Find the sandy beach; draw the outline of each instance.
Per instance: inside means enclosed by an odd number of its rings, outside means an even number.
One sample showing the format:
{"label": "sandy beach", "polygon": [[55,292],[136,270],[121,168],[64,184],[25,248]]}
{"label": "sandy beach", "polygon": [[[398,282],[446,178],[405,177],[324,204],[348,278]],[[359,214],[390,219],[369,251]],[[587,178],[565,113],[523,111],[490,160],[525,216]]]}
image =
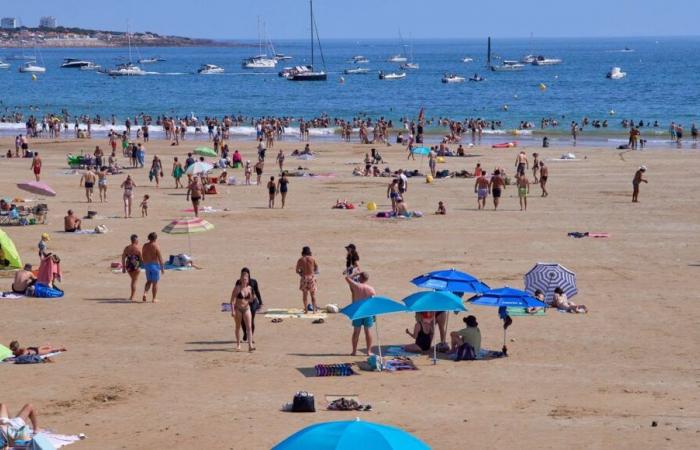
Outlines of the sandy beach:
{"label": "sandy beach", "polygon": [[[700,151],[663,149],[628,152],[587,148],[524,148],[542,154],[549,167],[549,197],[541,199],[539,186],[532,186],[527,212],[520,212],[516,187],[506,188],[501,210],[478,211],[473,179],[409,179],[408,209],[424,211],[425,217],[406,220],[378,220],[362,203],[373,201],[386,211],[388,178],[352,177],[371,146],[311,141],[318,158],[304,162],[288,156],[301,143],[285,141],[268,150],[263,181],[278,173],[274,158],[279,147],[287,153],[286,168],[307,167],[311,172],[336,176],[291,178],[286,209],[269,210],[264,186],[222,186],[203,203],[221,211],[201,215],[217,228],[191,236],[192,255],[202,270],[167,271],[161,280],[159,304],[129,302],[129,276],[110,272],[133,232],[142,238],[156,230],[164,256],[188,251],[187,237],[160,233],[161,229],[191,206],[168,175],[174,155],[182,159],[202,142],[183,142],[177,148],[162,140],[147,143],[147,166],[155,153],[163,159],[166,175],[160,189],[148,182],[147,169],[130,169],[109,178],[108,203],[86,204],[79,174],[69,173],[65,154],[109,146],[106,139],[73,141],[31,141],[44,160],[43,179],[59,193],[49,200],[49,224],[6,228],[25,261],[38,265],[36,246],[42,232],[51,233],[50,249],[61,256],[66,296],[59,300],[0,300],[0,344],[17,339],[26,346],[49,342],[69,348],[50,365],[0,365],[0,400],[15,410],[28,401],[37,407],[41,426],[63,433],[88,435],[69,449],[267,449],[307,424],[359,418],[402,427],[437,449],[490,448],[562,448],[581,449],[696,448],[700,439],[700,366],[694,353],[700,344],[698,290],[700,271],[700,180],[697,176]],[[416,357],[417,372],[385,373],[362,371],[351,377],[309,377],[315,363],[363,362],[367,357],[350,355],[351,322],[343,315],[330,315],[322,325],[301,318],[272,323],[259,313],[256,320],[256,353],[235,352],[233,318],[219,309],[229,298],[240,268],[247,265],[260,284],[265,308],[302,307],[295,264],[303,245],[309,245],[320,266],[318,304],[349,304],[350,295],[343,277],[346,244],[355,242],[371,284],[381,294],[398,300],[417,290],[408,280],[427,271],[453,267],[476,275],[491,286],[523,287],[523,276],[537,261],[558,262],[576,272],[579,292],[572,300],[590,307],[587,315],[548,311],[545,317],[517,317],[508,332],[509,357],[488,361],[458,362]],[[518,149],[494,149],[478,146],[468,150],[474,157],[446,159],[437,169],[472,170],[478,161],[488,170],[503,165],[511,176]],[[0,159],[0,196],[35,197],[16,189],[17,182],[32,179],[29,159]],[[128,173],[136,179],[135,200],[150,194],[149,218],[109,218],[124,214],[119,186]],[[468,306],[479,322],[485,348],[499,350],[503,342],[502,324],[494,308]],[[404,330],[415,322],[410,314],[380,317],[382,345],[410,344]],[[63,216],[70,207],[81,217],[93,209],[103,218],[84,221],[84,229],[103,224],[111,231],[103,235],[63,234]],[[360,413],[324,411],[324,396],[356,394],[374,410]],[[428,172],[427,158],[407,162],[404,146],[379,147],[392,170],[406,168]],[[297,415],[279,410],[299,390],[315,393],[318,413]],[[632,176],[643,163],[648,169],[638,205],[631,202]],[[228,143],[247,159],[255,160],[255,141]],[[607,239],[567,237],[573,231],[610,233]],[[354,210],[330,209],[338,198],[357,204]],[[450,315],[449,331],[461,328],[461,316]],[[447,205],[447,216],[432,215],[441,199]],[[562,153],[575,152],[576,161],[557,161]],[[0,290],[9,290],[12,278],[0,278]],[[0,149],[14,147],[12,139],[2,138]],[[244,172],[228,170],[241,180]]]}

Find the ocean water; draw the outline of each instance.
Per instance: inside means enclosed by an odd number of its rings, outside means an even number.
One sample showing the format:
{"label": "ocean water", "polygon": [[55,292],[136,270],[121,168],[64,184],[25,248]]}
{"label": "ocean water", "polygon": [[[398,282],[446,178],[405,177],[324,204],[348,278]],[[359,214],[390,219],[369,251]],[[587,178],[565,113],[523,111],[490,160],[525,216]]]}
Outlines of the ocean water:
{"label": "ocean water", "polygon": [[[492,39],[493,54],[504,59],[519,59],[526,54],[533,53],[563,59],[562,65],[543,67],[527,66],[523,71],[493,73],[485,69],[486,39],[454,40],[415,40],[412,47],[414,61],[420,64],[420,70],[409,70],[406,80],[380,81],[377,70],[396,71],[399,65],[386,62],[388,57],[403,50],[398,40],[322,41],[329,78],[327,82],[294,83],[276,75],[283,66],[307,63],[309,58],[308,41],[276,41],[276,51],[294,56],[291,61],[281,61],[277,69],[251,71],[240,68],[241,59],[258,53],[258,47],[222,48],[147,48],[134,50],[134,58],[158,55],[167,61],[141,66],[150,72],[148,76],[115,78],[92,72],[58,68],[64,57],[90,59],[108,68],[128,56],[128,49],[41,49],[37,55],[48,71],[33,82],[31,75],[18,73],[19,61],[13,61],[10,70],[0,70],[0,115],[17,110],[38,115],[65,109],[74,114],[99,114],[106,118],[114,114],[119,122],[142,112],[153,115],[195,116],[237,114],[250,117],[277,115],[312,118],[321,114],[348,119],[360,114],[397,120],[404,116],[416,117],[420,107],[425,108],[427,118],[448,117],[458,119],[478,117],[503,121],[504,128],[516,128],[521,121],[533,121],[537,127],[542,117],[559,119],[561,134],[568,134],[570,120],[608,119],[610,126],[607,130],[586,129],[586,134],[621,138],[624,132],[619,123],[624,118],[654,122],[658,120],[663,129],[641,129],[645,137],[661,136],[671,121],[683,123],[689,135],[690,123],[700,120],[700,37],[683,38],[569,39]],[[352,66],[347,60],[358,53],[369,58],[370,75],[342,75],[342,70]],[[445,72],[469,77],[477,72],[487,81],[445,85],[439,80]],[[196,70],[203,62],[225,67],[225,75],[197,76]],[[621,80],[608,80],[604,76],[612,66],[620,66],[629,75]],[[1,58],[18,52],[12,49],[0,50]],[[474,58],[473,62],[461,63],[465,55]],[[626,46],[634,51],[622,52]]]}

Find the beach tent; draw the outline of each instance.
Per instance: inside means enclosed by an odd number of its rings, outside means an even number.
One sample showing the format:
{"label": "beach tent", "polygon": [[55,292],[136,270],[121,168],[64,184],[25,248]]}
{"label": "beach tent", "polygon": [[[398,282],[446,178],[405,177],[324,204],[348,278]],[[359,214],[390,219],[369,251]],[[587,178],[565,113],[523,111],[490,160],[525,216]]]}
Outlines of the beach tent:
{"label": "beach tent", "polygon": [[8,348],[0,344],[0,361],[2,361],[7,358],[14,356],[13,355],[12,351]]}
{"label": "beach tent", "polygon": [[20,256],[13,242],[6,232],[0,229],[0,259],[6,259],[9,263],[8,268],[18,269],[22,267],[22,264]]}

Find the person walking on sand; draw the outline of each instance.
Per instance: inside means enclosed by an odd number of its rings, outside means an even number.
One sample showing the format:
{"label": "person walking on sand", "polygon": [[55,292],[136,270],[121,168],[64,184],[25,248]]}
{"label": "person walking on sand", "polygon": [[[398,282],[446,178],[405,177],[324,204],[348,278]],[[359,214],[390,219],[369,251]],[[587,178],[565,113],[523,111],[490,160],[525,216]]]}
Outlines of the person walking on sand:
{"label": "person walking on sand", "polygon": [[[369,298],[376,295],[375,289],[368,284],[369,276],[367,272],[360,272],[357,276],[357,281],[347,274],[345,275],[345,279],[350,289],[352,303]],[[372,342],[371,329],[374,324],[374,316],[361,319],[352,320],[353,331],[352,338],[352,351],[351,356],[355,356],[357,352],[357,348],[361,331],[364,326],[365,337],[368,356],[372,354]]]}
{"label": "person walking on sand", "polygon": [[282,173],[278,181],[278,190],[281,196],[281,208],[285,207],[286,200],[286,196],[288,192],[288,187],[289,181],[286,175],[286,172],[282,172]]}
{"label": "person walking on sand", "polygon": [[205,197],[204,189],[203,185],[199,176],[195,176],[190,182],[188,186],[187,197],[187,201],[191,200],[195,217],[198,217],[199,211],[200,201],[203,201]]}
{"label": "person walking on sand", "polygon": [[107,202],[107,178],[108,174],[107,167],[102,166],[97,174],[98,182],[98,190],[101,203],[102,202]]}
{"label": "person walking on sand", "polygon": [[272,209],[273,208],[274,208],[275,197],[277,192],[277,185],[275,181],[275,177],[271,175],[270,180],[267,184],[268,191],[269,195],[268,208]]}
{"label": "person walking on sand", "polygon": [[641,166],[635,173],[632,183],[633,185],[633,189],[632,202],[638,202],[639,191],[639,187],[640,183],[648,183],[647,179],[642,178],[646,171],[646,166]]}
{"label": "person walking on sand", "polygon": [[517,182],[518,193],[520,205],[520,211],[527,211],[527,195],[529,195],[530,188],[530,184],[529,180],[525,174],[524,174],[517,177]]}
{"label": "person walking on sand", "polygon": [[251,185],[251,182],[252,168],[250,160],[246,160],[244,171],[245,175],[245,185]]}
{"label": "person walking on sand", "polygon": [[539,153],[536,152],[532,154],[533,158],[532,175],[533,173],[533,181],[534,185],[539,183],[538,174],[540,165],[539,164]]}
{"label": "person walking on sand", "polygon": [[152,162],[151,168],[149,172],[149,179],[155,179],[156,184],[156,188],[159,188],[159,183],[160,179],[163,175],[162,163],[160,159],[157,155],[154,155]]}
{"label": "person walking on sand", "polygon": [[474,191],[477,195],[478,209],[480,210],[485,209],[486,199],[490,191],[490,183],[486,175],[482,170],[480,174],[475,181]]}
{"label": "person walking on sand", "polygon": [[241,271],[241,275],[232,292],[230,300],[231,313],[235,323],[236,350],[240,350],[240,334],[241,324],[245,327],[248,340],[248,347],[250,352],[255,350],[253,343],[254,337],[252,327],[252,317],[251,306],[254,301],[255,295],[250,284],[250,276],[248,272]]}
{"label": "person walking on sand", "polygon": [[184,187],[182,183],[181,178],[185,172],[181,162],[179,162],[178,157],[174,157],[174,160],[172,170],[172,175],[175,180],[175,187],[176,189]]}
{"label": "person walking on sand", "polygon": [[496,211],[499,205],[502,192],[505,188],[505,182],[503,178],[499,169],[496,169],[493,175],[490,180],[489,189],[493,197],[494,209]]}
{"label": "person walking on sand", "polygon": [[390,198],[392,206],[392,213],[396,214],[397,210],[397,199],[400,198],[399,190],[398,185],[399,187],[399,182],[398,178],[393,178],[387,189],[387,197]]}
{"label": "person walking on sand", "polygon": [[428,154],[428,163],[430,172],[432,177],[435,178],[436,176],[436,166],[437,154],[433,148],[431,146],[431,148]]}
{"label": "person walking on sand", "polygon": [[131,280],[130,287],[131,291],[129,301],[135,301],[136,292],[138,279],[140,274],[142,263],[142,255],[141,250],[138,245],[138,237],[136,234],[132,234],[130,238],[130,244],[124,248],[122,255],[122,272],[129,274]]}
{"label": "person walking on sand", "polygon": [[543,160],[539,162],[540,168],[540,177],[539,182],[542,192],[541,198],[542,197],[546,197],[548,196],[548,192],[546,188],[546,186],[548,178],[548,168],[545,164]]}
{"label": "person walking on sand", "polygon": [[521,176],[525,174],[525,170],[529,168],[529,162],[526,153],[523,151],[521,151],[516,158],[515,164],[517,176]]}
{"label": "person walking on sand", "polygon": [[131,175],[127,175],[127,177],[121,185],[123,189],[124,213],[124,218],[130,218],[132,213],[133,196],[134,196],[133,190],[136,185],[131,177]]}
{"label": "person walking on sand", "polygon": [[90,167],[82,176],[80,180],[80,185],[82,188],[84,184],[86,198],[88,203],[92,203],[92,196],[96,179],[97,178],[95,174]]}
{"label": "person walking on sand", "polygon": [[282,149],[280,149],[276,158],[276,160],[278,164],[280,169],[280,173],[284,173],[283,164],[284,166],[285,155]]}
{"label": "person walking on sand", "polygon": [[308,313],[308,297],[310,294],[312,306],[312,312],[316,313],[317,309],[316,297],[317,285],[316,275],[318,272],[318,266],[312,255],[310,247],[304,246],[302,250],[301,257],[298,259],[296,267],[296,272],[300,277],[300,289],[302,293],[304,308],[304,314]]}
{"label": "person walking on sand", "polygon": [[36,182],[40,181],[41,170],[42,166],[42,161],[40,157],[38,152],[34,152],[34,154],[30,168],[31,168],[35,176]]}
{"label": "person walking on sand", "polygon": [[164,274],[164,265],[160,249],[157,243],[157,235],[154,231],[148,234],[148,242],[143,245],[141,253],[147,281],[145,285],[144,293],[142,299],[143,303],[147,301],[147,294],[149,290],[152,290],[152,302],[155,303],[157,302],[158,283],[162,274]]}
{"label": "person walking on sand", "polygon": [[254,167],[257,178],[256,184],[259,186],[261,185],[261,180],[263,172],[264,164],[264,159],[259,159],[257,163],[256,163]]}
{"label": "person walking on sand", "polygon": [[[241,268],[241,279],[245,273],[247,275],[249,280],[249,284],[252,290],[253,294],[253,300],[250,304],[251,310],[251,330],[255,333],[255,320],[256,312],[262,308],[263,302],[259,287],[257,280],[251,277],[250,271],[247,267]],[[243,327],[243,342],[247,342],[248,339],[246,327]],[[236,286],[240,286],[240,279],[236,281]],[[254,339],[251,339],[252,343],[255,343]]]}

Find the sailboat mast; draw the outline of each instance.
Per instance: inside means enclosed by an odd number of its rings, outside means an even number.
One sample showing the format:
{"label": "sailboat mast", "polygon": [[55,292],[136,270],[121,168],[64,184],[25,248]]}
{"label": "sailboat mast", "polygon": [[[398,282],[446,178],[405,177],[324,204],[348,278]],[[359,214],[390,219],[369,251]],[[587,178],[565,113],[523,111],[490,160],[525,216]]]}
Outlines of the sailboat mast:
{"label": "sailboat mast", "polygon": [[488,37],[487,54],[487,66],[491,66],[491,37]]}
{"label": "sailboat mast", "polygon": [[314,45],[313,41],[314,31],[313,10],[313,0],[310,0],[310,33],[311,55],[311,63],[312,69],[313,71],[314,63]]}

